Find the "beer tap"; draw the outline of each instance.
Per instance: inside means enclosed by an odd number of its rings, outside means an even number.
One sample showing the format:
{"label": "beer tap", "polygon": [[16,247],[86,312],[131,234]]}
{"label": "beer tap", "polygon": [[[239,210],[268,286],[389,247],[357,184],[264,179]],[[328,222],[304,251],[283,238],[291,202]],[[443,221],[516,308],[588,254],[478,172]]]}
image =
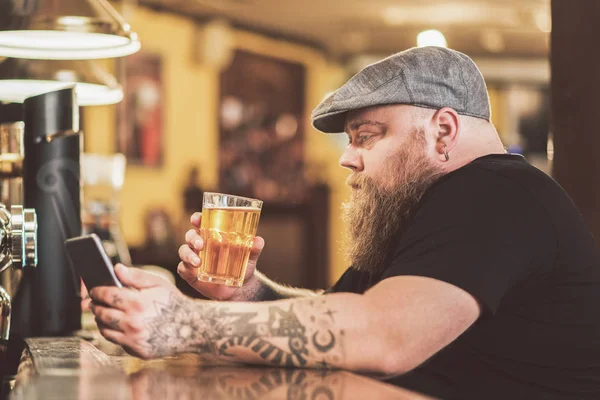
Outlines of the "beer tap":
{"label": "beer tap", "polygon": [[0,105],[0,355],[6,351],[6,344],[9,338],[11,322],[13,316],[15,296],[18,290],[23,271],[37,266],[37,216],[33,208],[23,208],[22,183],[22,167],[24,155],[23,143],[24,125],[22,121],[22,105],[13,103]]}
{"label": "beer tap", "polygon": [[[18,270],[28,267],[37,267],[37,219],[35,210],[31,209],[25,209],[21,206],[11,206],[10,212],[3,204],[0,204],[0,274],[9,268]],[[11,298],[4,288],[0,285],[0,346],[9,339],[11,310]]]}

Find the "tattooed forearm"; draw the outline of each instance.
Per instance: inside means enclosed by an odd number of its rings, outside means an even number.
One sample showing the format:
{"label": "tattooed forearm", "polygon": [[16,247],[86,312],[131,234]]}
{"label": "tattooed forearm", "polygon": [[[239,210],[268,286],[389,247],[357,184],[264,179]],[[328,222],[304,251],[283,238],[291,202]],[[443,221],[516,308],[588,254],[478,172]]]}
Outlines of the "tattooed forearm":
{"label": "tattooed forearm", "polygon": [[169,354],[174,352],[195,352],[201,354],[209,354],[252,363],[262,363],[280,366],[297,367],[330,367],[340,365],[344,357],[342,345],[343,332],[335,326],[335,311],[328,307],[326,297],[257,304],[246,303],[196,302],[173,294],[167,304],[156,303],[157,316],[146,322],[151,330],[147,342],[152,354]]}

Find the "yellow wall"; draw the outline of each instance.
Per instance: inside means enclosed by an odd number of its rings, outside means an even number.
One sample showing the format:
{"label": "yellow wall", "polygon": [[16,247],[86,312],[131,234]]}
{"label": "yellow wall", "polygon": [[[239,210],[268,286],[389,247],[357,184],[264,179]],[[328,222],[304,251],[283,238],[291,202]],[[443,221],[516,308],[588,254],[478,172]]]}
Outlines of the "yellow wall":
{"label": "yellow wall", "polygon": [[[164,208],[177,221],[182,218],[182,191],[186,178],[185,174],[191,165],[198,165],[202,172],[202,184],[214,188],[218,179],[218,129],[217,120],[219,91],[219,71],[212,67],[193,61],[195,24],[190,20],[169,14],[159,13],[140,7],[126,17],[142,41],[142,50],[161,54],[163,62],[163,83],[165,90],[164,113],[164,164],[159,170],[130,165],[128,169],[121,198],[123,234],[130,245],[139,245],[146,239],[142,221],[146,211],[155,207]],[[234,42],[236,48],[303,64],[307,71],[306,104],[307,123],[311,112],[327,92],[335,88],[340,82],[335,81],[340,75],[338,66],[329,64],[322,54],[310,48],[241,31],[234,31]],[[347,173],[336,164],[341,152],[327,136],[310,129],[306,134],[306,157],[309,170],[318,170],[320,177],[331,184],[330,251],[330,280],[335,281],[347,266],[339,250],[338,238],[343,226],[339,217],[340,204],[347,194],[344,182]],[[107,154],[115,152],[115,106],[87,108],[85,112],[84,128],[87,152]]]}
{"label": "yellow wall", "polygon": [[491,109],[491,121],[494,125],[499,133],[502,140],[506,129],[504,121],[506,116],[506,111],[504,105],[503,92],[501,87],[494,85],[487,84],[489,98]]}

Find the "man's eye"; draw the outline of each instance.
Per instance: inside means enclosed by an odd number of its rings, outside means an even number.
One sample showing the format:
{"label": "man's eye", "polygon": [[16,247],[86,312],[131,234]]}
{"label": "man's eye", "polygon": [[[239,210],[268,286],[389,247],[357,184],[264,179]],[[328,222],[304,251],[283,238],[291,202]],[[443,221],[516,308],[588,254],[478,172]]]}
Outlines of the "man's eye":
{"label": "man's eye", "polygon": [[372,135],[362,135],[358,137],[358,141],[361,143],[365,143],[366,142],[374,136]]}

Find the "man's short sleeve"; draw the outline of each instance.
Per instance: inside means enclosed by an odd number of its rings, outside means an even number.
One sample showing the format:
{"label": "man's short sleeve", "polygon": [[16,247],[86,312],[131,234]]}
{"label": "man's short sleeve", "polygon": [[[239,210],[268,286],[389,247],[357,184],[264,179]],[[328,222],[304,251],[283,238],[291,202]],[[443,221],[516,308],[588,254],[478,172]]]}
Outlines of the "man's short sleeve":
{"label": "man's short sleeve", "polygon": [[507,291],[528,279],[532,274],[551,268],[556,252],[556,237],[552,223],[546,211],[533,194],[516,182],[496,172],[480,168],[464,168],[443,178],[431,188],[424,198],[409,227],[400,239],[391,267],[384,272],[383,278],[402,275],[412,275],[429,277],[450,283],[468,292],[482,304],[484,313],[495,313]]}

